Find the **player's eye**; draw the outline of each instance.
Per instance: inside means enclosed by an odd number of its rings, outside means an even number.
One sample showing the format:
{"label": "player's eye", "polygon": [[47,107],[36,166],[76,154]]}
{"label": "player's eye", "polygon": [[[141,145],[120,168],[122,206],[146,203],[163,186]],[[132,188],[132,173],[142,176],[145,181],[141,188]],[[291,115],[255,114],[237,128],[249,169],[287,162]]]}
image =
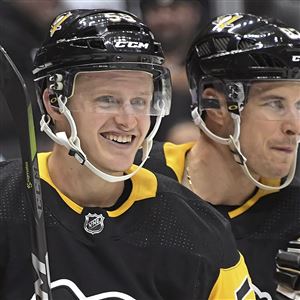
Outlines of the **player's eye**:
{"label": "player's eye", "polygon": [[145,111],[143,110],[147,109],[148,103],[147,99],[140,97],[139,97],[132,99],[130,102],[132,107],[137,110],[141,111]]}
{"label": "player's eye", "polygon": [[281,100],[275,99],[273,100],[269,100],[264,103],[263,106],[268,107],[274,110],[281,110],[285,108],[284,105]]}
{"label": "player's eye", "polygon": [[134,106],[139,107],[145,107],[146,105],[146,100],[142,98],[138,97],[139,98],[135,98],[131,100],[131,104]]}
{"label": "player's eye", "polygon": [[99,96],[96,100],[97,105],[102,108],[111,108],[117,106],[118,106],[119,102],[114,96],[108,95],[102,95],[104,96]]}

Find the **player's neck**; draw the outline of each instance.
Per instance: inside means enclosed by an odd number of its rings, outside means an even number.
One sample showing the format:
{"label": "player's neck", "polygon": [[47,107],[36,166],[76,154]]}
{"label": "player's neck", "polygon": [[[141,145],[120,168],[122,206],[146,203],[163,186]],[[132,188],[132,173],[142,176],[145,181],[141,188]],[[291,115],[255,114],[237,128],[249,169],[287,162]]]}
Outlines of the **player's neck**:
{"label": "player's neck", "polygon": [[204,200],[216,205],[240,205],[246,201],[256,188],[254,184],[247,178],[239,165],[233,160],[232,155],[226,146],[220,145],[208,140],[208,138],[202,136],[199,140],[187,154],[185,166],[186,168],[183,184],[193,191]]}
{"label": "player's neck", "polygon": [[124,182],[110,183],[95,175],[87,168],[81,165],[72,157],[67,154],[62,154],[63,148],[62,151],[54,151],[50,156],[48,162],[48,167],[50,176],[53,182],[61,192],[77,204],[83,207],[109,207],[114,205],[122,193],[124,188]]}

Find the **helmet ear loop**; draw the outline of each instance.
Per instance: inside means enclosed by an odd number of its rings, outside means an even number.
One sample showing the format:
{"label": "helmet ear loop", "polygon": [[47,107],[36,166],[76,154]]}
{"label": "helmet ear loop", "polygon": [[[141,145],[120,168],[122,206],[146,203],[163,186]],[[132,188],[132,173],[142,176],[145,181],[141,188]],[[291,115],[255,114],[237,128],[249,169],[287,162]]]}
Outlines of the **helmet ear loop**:
{"label": "helmet ear loop", "polygon": [[234,159],[238,164],[243,165],[246,163],[247,159],[242,153],[240,147],[240,143],[239,139],[240,135],[240,113],[243,109],[243,104],[245,96],[244,91],[244,86],[238,82],[238,85],[234,83],[230,83],[226,85],[226,90],[227,96],[226,94],[227,102],[226,100],[227,105],[227,109],[231,117],[234,122],[234,130],[233,135],[229,135],[229,141],[228,145],[233,155]]}
{"label": "helmet ear loop", "polygon": [[230,141],[229,143],[230,147],[233,146],[239,157],[238,162],[242,159],[243,161],[243,156],[240,152],[240,149],[235,147],[237,144],[239,148],[240,125],[240,114],[244,108],[245,103],[246,99],[246,95],[248,94],[248,88],[241,82],[230,82],[226,83],[224,82],[225,87],[226,91],[226,99],[227,109],[230,115],[234,122],[234,133],[230,137]]}
{"label": "helmet ear loop", "polygon": [[[55,93],[51,93],[50,95],[49,93],[49,101],[51,106],[55,111],[59,112],[59,110],[57,98],[58,97]],[[48,124],[50,126],[55,127],[55,120],[52,119],[50,115],[46,112],[45,114],[47,115],[49,121]]]}
{"label": "helmet ear loop", "polygon": [[[199,97],[197,93],[193,92],[192,95],[192,103],[197,103],[197,105],[193,105],[192,108],[191,114],[195,125],[200,128],[200,132],[204,133],[210,138],[216,142],[221,144],[228,145],[232,143],[232,142],[231,138],[224,138],[214,133],[207,127],[204,119],[203,118],[203,114],[205,113],[205,109],[203,109],[202,105],[200,105]],[[240,132],[240,119],[239,115],[235,116],[235,115],[231,113],[231,116],[233,120],[234,124],[234,132],[233,137],[235,141],[238,140]],[[208,101],[205,105],[206,109],[207,107],[214,108],[218,108],[219,106],[215,104],[219,101],[218,100],[214,98],[210,99],[211,98],[206,98],[204,99]],[[203,90],[199,84],[198,88],[199,92]],[[221,82],[223,87],[223,85],[226,82]]]}
{"label": "helmet ear loop", "polygon": [[[48,107],[48,100],[51,108],[50,109],[54,110],[58,113],[59,113],[59,109],[57,100],[58,96],[54,91],[48,88],[47,88],[44,93],[42,97],[41,96],[42,107],[43,105],[42,115],[41,119],[40,124],[44,124],[46,123],[50,128],[54,129],[55,127],[55,121],[48,112],[48,111],[46,108],[47,105]],[[47,102],[46,104],[44,98],[46,91],[47,90],[48,95],[47,96],[48,98]],[[43,131],[42,128],[41,131]]]}
{"label": "helmet ear loop", "polygon": [[66,96],[61,95],[60,94],[58,98],[59,111],[62,115],[63,113],[66,118],[70,126],[71,132],[70,136],[68,139],[78,147],[80,147],[80,141],[78,136],[77,135],[77,128],[74,120],[70,111],[66,106],[68,99]]}

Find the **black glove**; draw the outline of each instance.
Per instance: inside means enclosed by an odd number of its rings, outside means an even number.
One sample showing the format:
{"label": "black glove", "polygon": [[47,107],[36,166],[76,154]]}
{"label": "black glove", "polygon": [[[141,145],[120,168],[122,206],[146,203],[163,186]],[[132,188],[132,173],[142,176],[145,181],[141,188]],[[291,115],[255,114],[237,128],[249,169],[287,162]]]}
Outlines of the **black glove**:
{"label": "black glove", "polygon": [[276,272],[275,277],[278,284],[277,288],[277,292],[283,295],[289,299],[300,300],[300,238],[294,241],[290,241],[288,245],[287,251],[279,250],[275,259],[276,263]]}

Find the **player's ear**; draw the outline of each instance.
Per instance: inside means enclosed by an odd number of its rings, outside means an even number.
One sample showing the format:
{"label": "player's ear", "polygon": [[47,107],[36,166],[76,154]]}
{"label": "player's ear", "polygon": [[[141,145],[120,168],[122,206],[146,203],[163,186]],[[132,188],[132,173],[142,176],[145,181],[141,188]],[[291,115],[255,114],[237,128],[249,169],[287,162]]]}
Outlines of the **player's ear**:
{"label": "player's ear", "polygon": [[210,99],[214,99],[218,101],[220,106],[219,108],[214,108],[205,110],[207,117],[208,118],[212,120],[214,122],[221,126],[224,126],[226,121],[228,118],[228,112],[226,108],[225,102],[225,98],[224,94],[223,94],[214,88],[210,87],[208,87],[203,91],[202,96],[204,98]]}
{"label": "player's ear", "polygon": [[61,115],[58,108],[55,104],[57,101],[55,94],[52,93],[50,89],[49,90],[48,88],[44,90],[43,95],[43,100],[44,106],[48,115],[50,116],[53,121],[60,117],[61,117]]}

